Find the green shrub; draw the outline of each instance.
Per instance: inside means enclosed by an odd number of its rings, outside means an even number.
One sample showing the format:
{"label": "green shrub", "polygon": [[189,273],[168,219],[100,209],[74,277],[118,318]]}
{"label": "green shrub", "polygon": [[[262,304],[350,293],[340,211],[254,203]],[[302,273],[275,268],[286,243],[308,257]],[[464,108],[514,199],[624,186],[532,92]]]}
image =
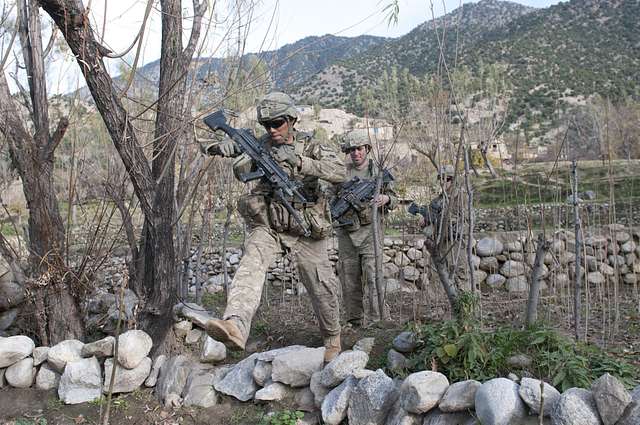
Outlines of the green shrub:
{"label": "green shrub", "polygon": [[418,348],[410,360],[410,371],[431,369],[433,364],[453,382],[468,379],[483,381],[518,371],[507,365],[507,358],[517,354],[527,354],[532,360],[532,366],[526,369],[528,373],[551,383],[564,391],[571,387],[579,387],[588,388],[593,380],[605,373],[615,376],[628,387],[632,387],[639,379],[639,371],[626,361],[615,358],[596,346],[581,343],[575,344],[573,340],[561,335],[551,328],[541,325],[525,330],[519,330],[508,327],[501,327],[492,331],[481,330],[474,326],[453,321],[446,321],[438,323],[420,326],[415,329],[419,342]]}
{"label": "green shrub", "polygon": [[283,410],[263,419],[261,425],[296,425],[298,419],[302,419],[304,417],[304,413],[300,411]]}

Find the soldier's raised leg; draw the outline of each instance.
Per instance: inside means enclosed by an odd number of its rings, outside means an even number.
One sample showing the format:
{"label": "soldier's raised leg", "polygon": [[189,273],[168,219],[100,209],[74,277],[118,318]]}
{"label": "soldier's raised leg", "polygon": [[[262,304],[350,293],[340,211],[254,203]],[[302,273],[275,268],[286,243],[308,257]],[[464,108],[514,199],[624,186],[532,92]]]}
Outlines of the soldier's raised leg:
{"label": "soldier's raised leg", "polygon": [[229,287],[226,308],[223,316],[223,320],[217,319],[210,320],[207,324],[207,333],[233,350],[244,350],[250,332],[251,322],[260,302],[266,273],[270,265],[281,251],[280,243],[272,230],[264,226],[258,226],[251,231],[245,243],[245,252],[240,262],[239,266]]}

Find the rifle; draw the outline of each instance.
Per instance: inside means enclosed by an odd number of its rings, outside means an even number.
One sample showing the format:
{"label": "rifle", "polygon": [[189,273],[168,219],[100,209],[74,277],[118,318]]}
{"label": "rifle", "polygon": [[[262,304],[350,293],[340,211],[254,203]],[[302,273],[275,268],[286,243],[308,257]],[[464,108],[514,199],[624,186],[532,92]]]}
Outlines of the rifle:
{"label": "rifle", "polygon": [[440,217],[442,208],[441,203],[438,202],[428,206],[420,206],[413,202],[408,206],[407,212],[413,215],[417,215],[418,214],[422,215],[425,221],[425,225],[435,224]]}
{"label": "rifle", "polygon": [[[214,131],[220,130],[227,134],[236,144],[239,150],[251,158],[257,169],[239,176],[240,180],[244,183],[262,178],[272,184],[274,196],[287,210],[303,230],[306,237],[310,236],[310,230],[300,215],[285,197],[296,198],[302,203],[308,202],[300,190],[301,183],[290,179],[288,175],[273,158],[270,153],[255,137],[248,129],[235,129],[227,124],[226,117],[222,109],[204,117],[204,123]],[[209,151],[215,155],[221,153],[214,148]]]}
{"label": "rifle", "polygon": [[[331,216],[333,221],[338,223],[337,227],[351,224],[351,221],[346,221],[343,216],[350,210],[361,211],[365,208],[371,208],[368,204],[374,197],[376,185],[376,180],[361,179],[356,176],[350,180],[342,184],[339,192],[333,200],[330,205]],[[383,183],[389,183],[395,179],[386,168],[383,172]]]}

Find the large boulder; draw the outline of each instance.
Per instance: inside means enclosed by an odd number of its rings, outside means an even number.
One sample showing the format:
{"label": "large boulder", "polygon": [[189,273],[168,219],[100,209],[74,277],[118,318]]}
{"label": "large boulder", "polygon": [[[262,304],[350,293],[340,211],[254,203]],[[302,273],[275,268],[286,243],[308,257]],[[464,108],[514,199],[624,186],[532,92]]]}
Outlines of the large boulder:
{"label": "large boulder", "polygon": [[0,332],[7,330],[15,321],[19,312],[19,308],[14,308],[4,311],[0,311]]}
{"label": "large boulder", "polygon": [[385,425],[422,425],[422,417],[423,416],[408,412],[402,408],[402,402],[398,399],[394,404],[391,409],[389,413],[385,422]]}
{"label": "large boulder", "polygon": [[500,274],[492,274],[486,277],[485,283],[491,288],[494,289],[498,289],[504,287],[505,282],[506,278]]}
{"label": "large boulder", "polygon": [[148,355],[152,347],[153,342],[150,336],[142,330],[130,330],[118,336],[118,363],[128,369],[136,368]]}
{"label": "large boulder", "polygon": [[408,353],[412,352],[416,349],[417,345],[417,341],[415,333],[408,331],[403,331],[394,338],[392,344],[394,349],[402,353]]}
{"label": "large boulder", "polygon": [[360,369],[364,369],[370,357],[365,352],[356,350],[357,351],[345,351],[341,353],[330,362],[322,369],[321,382],[323,386],[331,388],[341,383],[347,376],[351,375],[353,371]]}
{"label": "large boulder", "polygon": [[517,424],[527,416],[526,406],[521,399],[518,393],[518,384],[506,378],[496,378],[483,383],[477,391],[475,397],[475,407],[477,416],[481,423],[485,424],[500,425],[510,425]]}
{"label": "large boulder", "polygon": [[192,362],[185,355],[177,355],[179,356],[171,357],[163,362],[160,368],[155,388],[155,393],[159,400],[166,405],[171,405],[176,398],[179,398],[183,391],[189,374],[193,368]]}
{"label": "large boulder", "polygon": [[521,379],[519,391],[520,396],[527,405],[531,411],[537,414],[540,412],[540,406],[542,402],[544,404],[543,411],[543,416],[550,416],[560,396],[559,391],[552,386],[546,383],[543,384],[543,391],[541,392],[540,380],[525,377]]}
{"label": "large boulder", "polygon": [[313,374],[310,381],[310,390],[314,396],[314,403],[317,408],[320,408],[326,396],[331,390],[323,385],[321,383],[322,372],[318,371]]}
{"label": "large boulder", "polygon": [[322,369],[324,364],[324,347],[318,348],[308,348],[294,351],[279,355],[273,359],[272,366],[272,380],[279,382],[295,387],[308,386],[313,373]]}
{"label": "large boulder", "polygon": [[635,425],[640,424],[640,401],[632,401],[626,408],[622,416],[618,422],[617,421],[617,425]]}
{"label": "large boulder", "polygon": [[272,366],[271,362],[261,361],[263,360],[257,360],[252,373],[254,379],[256,383],[260,386],[264,386],[271,380],[272,370]]}
{"label": "large boulder", "polygon": [[390,410],[397,398],[397,392],[394,381],[383,373],[379,368],[377,371],[361,379],[351,393],[347,415],[349,425],[375,425],[383,423]]}
{"label": "large boulder", "polygon": [[114,351],[115,339],[113,336],[108,336],[104,338],[90,343],[84,344],[81,351],[81,357],[90,357],[95,356],[99,358],[113,356]]}
{"label": "large boulder", "polygon": [[[425,415],[422,425],[476,425],[480,423],[468,412],[461,412],[449,413],[443,412],[438,409],[434,409]],[[525,425],[523,424],[516,424],[519,425]],[[516,425],[515,423],[511,425]]]}
{"label": "large boulder", "polygon": [[0,338],[0,368],[5,368],[31,355],[35,347],[35,343],[28,336],[10,336],[12,337]]}
{"label": "large boulder", "polygon": [[204,363],[212,363],[219,362],[225,359],[227,354],[225,345],[209,336],[204,336],[201,348],[200,361]]}
{"label": "large boulder", "polygon": [[321,411],[323,423],[330,425],[338,425],[346,418],[349,405],[349,401],[352,393],[358,382],[354,377],[349,376],[339,385],[326,394],[321,405]]}
{"label": "large boulder", "polygon": [[39,368],[36,378],[36,388],[40,390],[48,390],[55,389],[58,387],[60,379],[60,374],[54,370],[46,363]]}
{"label": "large boulder", "polygon": [[5,378],[9,385],[16,388],[29,388],[33,383],[35,375],[35,370],[33,366],[33,358],[27,357],[15,363],[7,368],[5,374]]}
{"label": "large boulder", "polygon": [[213,386],[215,379],[215,374],[207,370],[194,369],[189,375],[183,392],[183,406],[194,406],[204,408],[212,407],[218,403],[218,396]]}
{"label": "large boulder", "polygon": [[527,292],[529,289],[529,285],[526,276],[521,275],[519,276],[511,277],[507,279],[505,284],[508,292],[513,293],[518,293]]}
{"label": "large boulder", "polygon": [[43,346],[39,347],[36,347],[33,351],[32,356],[34,359],[34,366],[38,366],[45,362],[47,360],[48,356],[49,347]]}
{"label": "large boulder", "polygon": [[81,359],[82,357],[81,353],[84,343],[78,340],[65,340],[49,348],[47,362],[57,371],[61,373],[65,368],[65,365],[69,362]]}
{"label": "large boulder", "polygon": [[153,387],[156,385],[160,370],[162,366],[167,359],[166,355],[162,354],[155,358],[153,362],[151,372],[143,384],[147,387]]}
{"label": "large boulder", "polygon": [[247,401],[253,399],[258,387],[253,378],[252,372],[259,354],[254,354],[244,359],[237,364],[218,382],[214,384],[214,388],[221,393],[232,396],[241,401]]}
{"label": "large boulder", "polygon": [[507,260],[502,266],[500,270],[501,274],[508,278],[524,275],[526,271],[525,263],[512,260]]}
{"label": "large boulder", "polygon": [[498,240],[490,237],[486,237],[479,240],[476,245],[476,254],[480,257],[488,257],[497,255],[502,253],[503,249],[503,244]]}
{"label": "large boulder", "polygon": [[604,425],[614,425],[620,418],[623,414],[628,404],[632,401],[631,396],[626,390],[623,384],[610,374],[606,373],[592,383],[591,389],[597,408]]}
{"label": "large boulder", "polygon": [[408,412],[412,413],[421,414],[427,412],[436,406],[446,391],[449,386],[448,379],[441,373],[429,371],[422,371],[411,374],[405,379],[400,388],[400,393],[399,397],[402,403],[402,407]]}
{"label": "large boulder", "polygon": [[598,412],[595,401],[591,392],[587,390],[579,388],[570,388],[561,395],[551,415],[551,425],[602,425],[603,423]]}
{"label": "large boulder", "polygon": [[475,396],[476,392],[481,385],[481,383],[475,380],[467,380],[454,383],[449,386],[440,401],[438,407],[442,412],[449,413],[463,411],[473,409],[475,405]]}
{"label": "large boulder", "polygon": [[255,393],[254,400],[259,401],[280,401],[291,396],[293,393],[293,389],[288,386],[278,382],[273,382],[268,384],[263,388],[260,389]]}
{"label": "large boulder", "polygon": [[[149,357],[145,357],[138,365],[138,366],[132,369],[127,369],[118,364],[115,370],[115,373],[112,390],[113,393],[125,393],[134,391],[140,387],[148,376],[151,370],[152,361]],[[103,390],[106,394],[110,389],[113,366],[113,358],[109,358],[105,360],[104,367],[104,381]]]}
{"label": "large boulder", "polygon": [[22,303],[25,299],[25,293],[24,289],[21,285],[14,281],[0,281],[0,311],[5,311],[11,309],[16,306]]}
{"label": "large boulder", "polygon": [[102,379],[100,365],[95,357],[89,358],[81,358],[76,360],[72,360],[67,363],[62,374],[58,388],[58,395],[61,401],[66,404],[77,404],[95,400],[101,397]]}

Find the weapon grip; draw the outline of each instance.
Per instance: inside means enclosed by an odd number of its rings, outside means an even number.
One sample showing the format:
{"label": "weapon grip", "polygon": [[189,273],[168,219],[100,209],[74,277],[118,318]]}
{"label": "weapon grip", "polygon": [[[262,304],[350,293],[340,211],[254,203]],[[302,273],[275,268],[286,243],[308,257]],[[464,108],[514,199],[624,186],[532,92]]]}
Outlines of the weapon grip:
{"label": "weapon grip", "polygon": [[290,203],[284,198],[283,193],[281,189],[276,189],[274,193],[281,203],[287,210],[291,216],[295,219],[298,224],[300,225],[304,232],[304,236],[308,237],[312,234],[304,221],[300,215],[298,211],[296,211]]}
{"label": "weapon grip", "polygon": [[263,170],[262,169],[258,169],[258,170],[251,172],[246,173],[239,176],[239,179],[244,183],[258,179],[264,176],[265,175]]}

